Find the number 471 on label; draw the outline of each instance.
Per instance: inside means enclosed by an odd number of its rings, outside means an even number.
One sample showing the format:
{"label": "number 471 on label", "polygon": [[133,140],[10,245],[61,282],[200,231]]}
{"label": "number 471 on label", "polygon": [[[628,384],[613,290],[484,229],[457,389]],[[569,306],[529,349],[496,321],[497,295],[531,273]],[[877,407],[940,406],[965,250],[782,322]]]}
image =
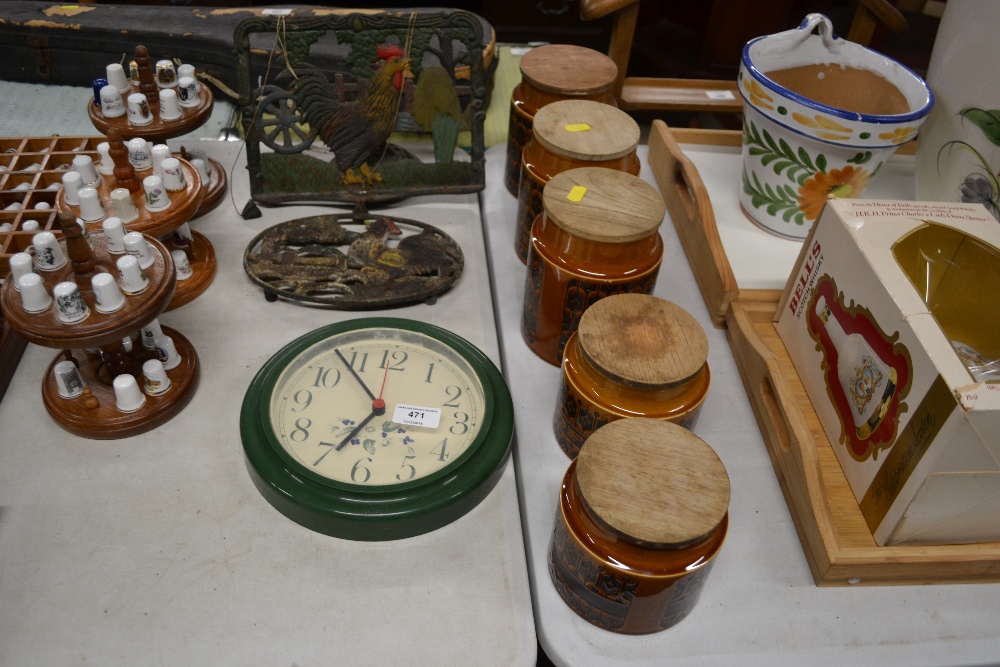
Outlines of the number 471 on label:
{"label": "number 471 on label", "polygon": [[414,426],[419,426],[433,429],[438,427],[441,415],[441,409],[401,404],[397,404],[393,413],[392,421],[399,424]]}

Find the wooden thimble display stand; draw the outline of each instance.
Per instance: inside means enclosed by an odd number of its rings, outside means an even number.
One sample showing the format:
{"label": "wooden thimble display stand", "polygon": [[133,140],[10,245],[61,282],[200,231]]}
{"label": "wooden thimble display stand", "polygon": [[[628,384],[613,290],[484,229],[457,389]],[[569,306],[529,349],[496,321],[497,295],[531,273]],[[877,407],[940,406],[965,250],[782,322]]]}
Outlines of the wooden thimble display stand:
{"label": "wooden thimble display stand", "polygon": [[[50,365],[42,382],[43,401],[48,412],[61,427],[79,436],[98,439],[110,439],[131,436],[150,430],[173,417],[190,401],[196,389],[199,375],[197,354],[190,342],[177,331],[163,327],[164,334],[172,339],[181,362],[167,372],[172,387],[158,396],[144,394],[145,402],[139,409],[126,413],[118,409],[112,381],[123,373],[135,377],[140,389],[143,385],[142,363],[157,356],[155,352],[144,348],[138,337],[130,346],[125,343],[159,315],[169,305],[176,283],[174,264],[166,247],[154,238],[145,238],[155,262],[143,272],[149,284],[140,294],[126,295],[124,305],[113,313],[102,313],[97,310],[91,279],[102,271],[118,276],[116,261],[121,256],[108,253],[104,233],[91,231],[92,249],[71,214],[61,213],[59,217],[64,237],[59,242],[69,260],[62,268],[52,271],[38,271],[49,294],[60,281],[76,282],[90,313],[80,322],[68,324],[59,319],[55,302],[41,313],[28,313],[23,308],[20,294],[9,280],[0,288],[0,304],[10,326],[25,339],[39,345],[63,350]],[[53,368],[62,360],[72,361],[77,367],[86,386],[82,395],[69,399],[60,396]]]}
{"label": "wooden thimble display stand", "polygon": [[[108,135],[111,156],[115,163],[114,176],[103,176],[96,188],[109,216],[114,214],[111,204],[111,192],[118,188],[126,188],[130,193],[132,202],[139,214],[138,219],[123,223],[126,229],[159,238],[169,251],[181,248],[187,255],[194,275],[178,282],[174,297],[166,309],[171,310],[191,301],[206,290],[214,279],[217,263],[214,247],[204,235],[193,231],[190,243],[183,245],[175,238],[171,238],[172,233],[189,220],[199,209],[204,189],[197,169],[184,159],[179,159],[185,179],[185,190],[167,193],[171,203],[167,209],[155,212],[147,210],[142,179],[152,174],[152,169],[137,172],[128,159],[128,152],[123,140],[117,130],[111,129]],[[80,208],[67,202],[64,190],[60,190],[57,199],[57,210],[80,217]],[[91,233],[101,229],[102,220],[85,222]]]}

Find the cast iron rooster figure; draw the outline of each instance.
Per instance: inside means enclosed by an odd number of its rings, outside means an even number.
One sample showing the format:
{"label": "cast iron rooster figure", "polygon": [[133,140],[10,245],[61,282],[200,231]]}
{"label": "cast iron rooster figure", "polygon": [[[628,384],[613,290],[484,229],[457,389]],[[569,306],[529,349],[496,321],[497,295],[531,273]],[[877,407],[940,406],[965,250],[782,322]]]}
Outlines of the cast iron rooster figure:
{"label": "cast iron rooster figure", "polygon": [[[298,103],[301,114],[322,140],[333,151],[335,164],[344,172],[343,183],[372,183],[382,179],[373,169],[385,151],[387,141],[394,127],[405,75],[409,70],[409,62],[400,46],[391,45],[378,48],[379,64],[365,87],[360,90],[357,101],[344,103],[338,99],[322,70],[307,64],[300,65],[296,72],[298,76],[291,90]],[[354,174],[354,168],[360,168],[361,175]]]}

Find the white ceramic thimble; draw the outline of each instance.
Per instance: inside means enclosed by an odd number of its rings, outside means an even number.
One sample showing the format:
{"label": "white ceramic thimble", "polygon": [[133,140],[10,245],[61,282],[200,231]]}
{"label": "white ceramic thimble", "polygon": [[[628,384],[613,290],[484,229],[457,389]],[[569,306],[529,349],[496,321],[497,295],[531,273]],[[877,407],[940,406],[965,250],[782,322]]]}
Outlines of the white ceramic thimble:
{"label": "white ceramic thimble", "polygon": [[140,78],[139,68],[137,63],[134,59],[129,62],[129,80],[132,85],[137,86],[141,83]]}
{"label": "white ceramic thimble", "polygon": [[168,59],[158,60],[155,66],[155,78],[157,86],[162,89],[171,88],[177,86],[177,73],[173,62]]}
{"label": "white ceramic thimble", "polygon": [[177,67],[177,72],[178,80],[188,77],[194,80],[195,84],[195,90],[200,91],[200,84],[197,79],[195,66],[190,64],[182,64]]}
{"label": "white ceramic thimble", "polygon": [[81,175],[75,171],[68,171],[62,175],[62,181],[64,189],[64,193],[67,204],[74,206],[79,205],[78,191],[83,185],[83,180]]}
{"label": "white ceramic thimble", "polygon": [[30,219],[22,221],[21,226],[21,232],[36,232],[40,230],[40,224],[38,220],[33,219]]}
{"label": "white ceramic thimble", "polygon": [[145,206],[148,211],[153,212],[160,212],[170,207],[170,200],[163,185],[163,181],[159,176],[151,175],[143,179],[143,186],[145,194]]}
{"label": "white ceramic thimble", "polygon": [[149,170],[152,166],[152,155],[150,147],[147,141],[140,137],[136,137],[126,142],[129,161],[137,171]]}
{"label": "white ceramic thimble", "polygon": [[193,271],[186,253],[182,250],[176,249],[170,252],[174,262],[176,276],[177,280],[185,280],[193,276]]}
{"label": "white ceramic thimble", "polygon": [[159,94],[160,106],[160,119],[170,121],[180,119],[182,114],[177,95],[174,88],[163,89]]}
{"label": "white ceramic thimble", "polygon": [[164,160],[171,157],[171,153],[169,147],[165,144],[156,144],[151,148],[152,169],[153,175],[163,177],[162,168],[162,164]]}
{"label": "white ceramic thimble", "polygon": [[13,231],[13,224],[9,222],[0,223],[0,233],[8,233]]}
{"label": "white ceramic thimble", "polygon": [[33,204],[31,208],[38,210],[51,210],[51,204],[45,201],[38,201]]}
{"label": "white ceramic thimble", "polygon": [[193,77],[184,77],[179,80],[178,89],[179,106],[187,108],[200,106],[200,99],[197,85]]}
{"label": "white ceramic thimble", "polygon": [[155,344],[156,339],[165,336],[157,319],[153,319],[150,323],[142,327],[140,331],[142,338],[143,347],[150,350],[155,350],[156,345]]}
{"label": "white ceramic thimble", "polygon": [[120,273],[120,286],[122,291],[127,295],[136,295],[141,293],[147,289],[149,285],[149,281],[142,271],[136,258],[130,255],[124,255],[117,260],[116,265]]}
{"label": "white ceramic thimble", "polygon": [[10,256],[9,262],[10,278],[13,281],[14,289],[20,292],[20,286],[19,281],[22,276],[33,273],[33,261],[30,254],[26,252],[17,252]]}
{"label": "white ceramic thimble", "polygon": [[64,360],[55,364],[53,371],[56,381],[58,394],[61,398],[68,399],[75,398],[83,394],[83,390],[86,385],[76,365],[72,361]]}
{"label": "white ceramic thimble", "polygon": [[89,155],[78,155],[74,157],[72,162],[73,170],[81,174],[82,181],[83,186],[97,186],[101,180],[92,159]]}
{"label": "white ceramic thimble", "polygon": [[176,157],[168,157],[163,160],[162,165],[163,174],[162,175],[164,185],[168,192],[179,192],[185,189],[187,184],[181,163]]}
{"label": "white ceramic thimble", "polygon": [[131,353],[133,346],[133,339],[129,336],[127,336],[122,339],[122,343],[123,349],[126,353]]}
{"label": "white ceramic thimble", "polygon": [[38,171],[41,170],[41,163],[33,163],[21,169],[21,171],[28,172]]}
{"label": "white ceramic thimble", "polygon": [[91,312],[85,302],[79,289],[75,282],[65,281],[57,284],[53,289],[53,297],[55,301],[57,314],[60,321],[67,324],[79,322],[87,318]]}
{"label": "white ceramic thimble", "polygon": [[52,182],[47,187],[46,185],[45,190],[58,190],[63,186],[58,182]]}
{"label": "white ceramic thimble", "polygon": [[182,360],[171,337],[164,335],[156,338],[155,343],[157,358],[161,360],[164,366],[167,370],[171,370],[177,367]]}
{"label": "white ceramic thimble", "polygon": [[131,125],[138,126],[142,126],[147,125],[152,122],[153,118],[148,101],[145,95],[141,93],[131,93],[127,99],[127,104],[128,120]]}
{"label": "white ceramic thimble", "polygon": [[123,241],[126,253],[134,257],[138,260],[140,268],[144,270],[152,266],[155,260],[144,237],[141,233],[132,231],[125,234]]}
{"label": "white ceramic thimble", "polygon": [[15,191],[26,191],[31,189],[31,183],[27,182],[24,182],[19,184],[12,189]]}
{"label": "white ceramic thimble", "polygon": [[115,165],[110,154],[110,144],[107,142],[102,142],[97,145],[97,150],[100,156],[100,160],[97,168],[99,173],[103,175],[113,175]]}
{"label": "white ceramic thimble", "polygon": [[115,217],[119,218],[122,223],[129,223],[139,218],[139,212],[132,199],[130,191],[125,188],[117,188],[111,191],[111,199],[113,212]]}
{"label": "white ceramic thimble", "polygon": [[81,218],[76,218],[75,222],[80,229],[83,237],[86,242],[91,249],[93,249],[95,245],[94,239],[90,234],[85,222]]}
{"label": "white ceramic thimble", "polygon": [[174,230],[171,237],[171,241],[174,246],[180,248],[187,248],[193,241],[193,236],[188,223],[184,223]]}
{"label": "white ceramic thimble", "polygon": [[199,172],[203,186],[207,186],[210,181],[210,173],[208,163],[203,159],[199,158],[191,159],[191,164]]}
{"label": "white ceramic thimble", "polygon": [[52,271],[61,268],[67,263],[67,259],[58,242],[54,234],[49,231],[43,231],[36,234],[32,237],[32,244],[35,255],[36,267],[42,271]]}
{"label": "white ceramic thimble", "polygon": [[124,306],[125,302],[124,296],[121,291],[115,279],[111,274],[104,272],[100,272],[95,275],[91,281],[96,302],[95,307],[98,312],[104,314],[116,312]]}
{"label": "white ceramic thimble", "polygon": [[14,202],[4,207],[4,211],[10,211],[21,210],[23,206],[20,202]]}
{"label": "white ceramic thimble", "polygon": [[103,221],[102,226],[106,242],[106,248],[109,253],[117,255],[124,254],[126,251],[124,244],[124,238],[126,231],[120,218],[112,215]]}
{"label": "white ceramic thimble", "polygon": [[80,189],[78,193],[80,213],[80,217],[87,222],[94,222],[103,219],[107,214],[100,199],[98,191],[93,186],[85,186]]}
{"label": "white ceramic thimble", "polygon": [[109,84],[115,87],[118,92],[122,95],[129,93],[131,89],[131,85],[127,77],[123,66],[118,63],[113,63],[106,66],[106,78]]}
{"label": "white ceramic thimble", "polygon": [[113,85],[107,85],[102,87],[99,93],[101,100],[101,114],[106,118],[117,118],[123,116],[127,113],[125,102],[122,97],[122,93]]}
{"label": "white ceramic thimble", "polygon": [[171,381],[166,372],[163,362],[158,359],[151,359],[144,362],[142,368],[144,379],[144,389],[147,394],[153,396],[160,395],[168,391],[171,387]]}
{"label": "white ceramic thimble", "polygon": [[123,374],[116,377],[113,381],[113,386],[116,398],[116,404],[119,411],[126,413],[134,412],[142,408],[146,400],[133,376],[127,374]]}
{"label": "white ceramic thimble", "polygon": [[18,285],[21,296],[23,309],[28,313],[39,313],[47,310],[52,303],[52,298],[46,290],[41,276],[35,273],[29,273],[20,277],[18,281]]}

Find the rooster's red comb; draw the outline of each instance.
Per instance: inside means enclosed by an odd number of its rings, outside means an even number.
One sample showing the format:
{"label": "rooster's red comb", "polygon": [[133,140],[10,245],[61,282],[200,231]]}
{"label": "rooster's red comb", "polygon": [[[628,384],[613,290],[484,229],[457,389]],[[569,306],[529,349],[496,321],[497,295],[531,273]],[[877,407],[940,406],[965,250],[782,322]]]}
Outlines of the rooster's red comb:
{"label": "rooster's red comb", "polygon": [[405,50],[398,45],[386,44],[386,45],[377,45],[377,56],[379,60],[388,60],[394,57],[405,57]]}

